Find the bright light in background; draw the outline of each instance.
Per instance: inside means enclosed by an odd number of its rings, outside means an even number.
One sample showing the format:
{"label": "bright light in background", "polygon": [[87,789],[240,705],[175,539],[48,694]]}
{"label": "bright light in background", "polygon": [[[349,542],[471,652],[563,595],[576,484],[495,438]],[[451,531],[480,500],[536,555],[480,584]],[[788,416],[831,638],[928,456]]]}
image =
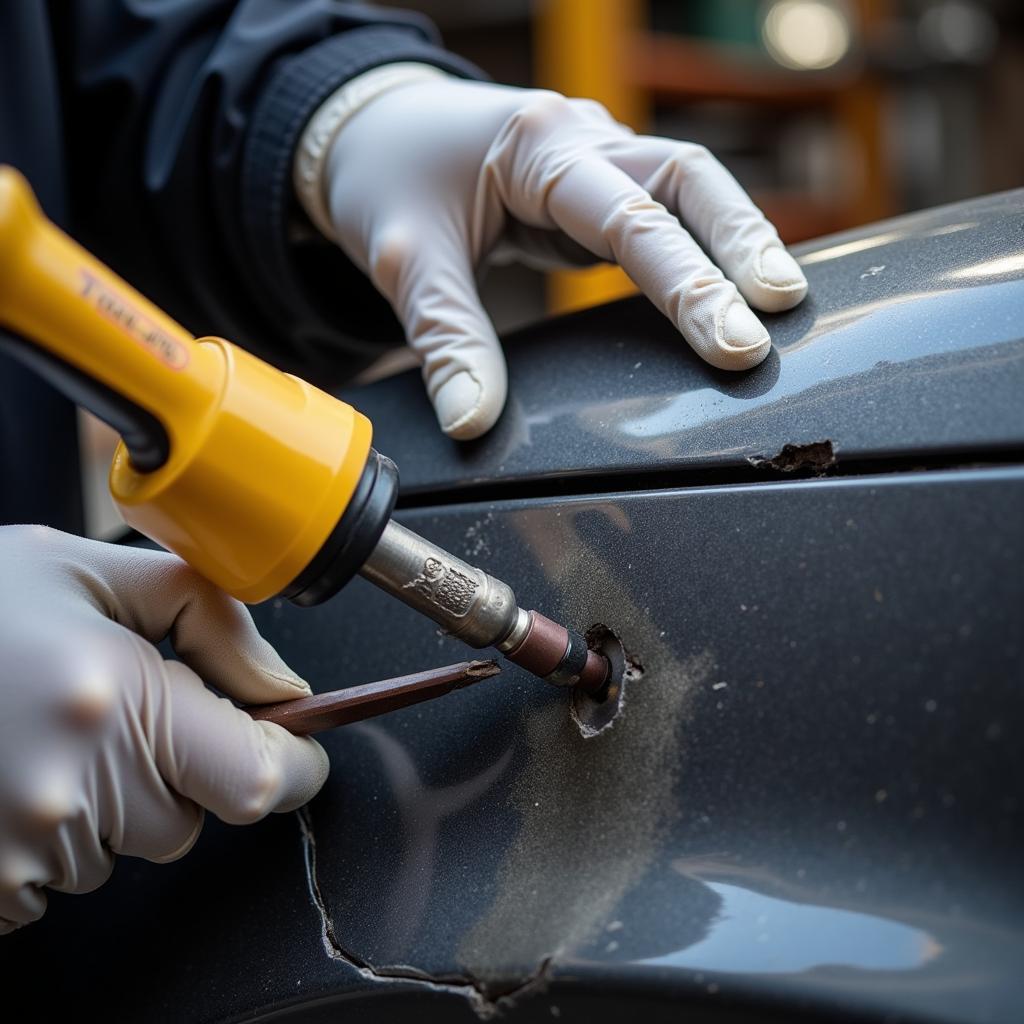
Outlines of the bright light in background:
{"label": "bright light in background", "polygon": [[849,22],[844,12],[837,6],[824,0],[778,0],[768,7],[762,27],[762,37],[771,56],[779,63],[790,68],[802,70],[820,70],[833,66],[844,57],[850,48],[851,34]]}

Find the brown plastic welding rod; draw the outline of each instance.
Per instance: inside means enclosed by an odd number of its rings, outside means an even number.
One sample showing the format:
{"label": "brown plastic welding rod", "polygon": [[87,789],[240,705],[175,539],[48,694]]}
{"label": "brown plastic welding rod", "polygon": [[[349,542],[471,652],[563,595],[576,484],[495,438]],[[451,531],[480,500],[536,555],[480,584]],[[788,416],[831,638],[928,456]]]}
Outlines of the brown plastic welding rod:
{"label": "brown plastic welding rod", "polygon": [[273,704],[251,706],[244,708],[254,719],[274,722],[295,735],[305,735],[360,721],[444,695],[456,689],[468,686],[500,673],[502,668],[494,661],[476,660],[442,667],[408,675]]}

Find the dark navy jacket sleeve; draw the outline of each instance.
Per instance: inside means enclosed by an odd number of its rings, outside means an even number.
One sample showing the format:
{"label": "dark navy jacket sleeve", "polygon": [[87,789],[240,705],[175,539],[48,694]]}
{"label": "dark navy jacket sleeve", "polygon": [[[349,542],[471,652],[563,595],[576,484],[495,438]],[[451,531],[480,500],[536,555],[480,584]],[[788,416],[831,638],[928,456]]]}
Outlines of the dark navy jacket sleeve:
{"label": "dark navy jacket sleeve", "polygon": [[82,0],[50,5],[63,99],[71,232],[196,334],[220,334],[323,384],[335,383],[402,337],[398,323],[364,276],[314,230],[299,209],[291,188],[291,157],[306,121],[324,99],[349,79],[373,67],[397,61],[419,61],[468,77],[482,77],[473,66],[442,49],[431,24],[417,15],[336,0]]}

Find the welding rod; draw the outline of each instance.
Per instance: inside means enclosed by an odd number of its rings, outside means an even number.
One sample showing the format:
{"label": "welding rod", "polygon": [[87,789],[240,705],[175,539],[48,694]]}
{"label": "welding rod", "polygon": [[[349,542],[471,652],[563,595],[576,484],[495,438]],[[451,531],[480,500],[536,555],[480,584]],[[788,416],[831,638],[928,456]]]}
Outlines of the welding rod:
{"label": "welding rod", "polygon": [[469,686],[500,673],[501,667],[494,661],[479,660],[465,662],[394,678],[271,704],[250,706],[245,709],[253,719],[274,722],[295,735],[307,735],[360,721],[442,696],[456,689]]}

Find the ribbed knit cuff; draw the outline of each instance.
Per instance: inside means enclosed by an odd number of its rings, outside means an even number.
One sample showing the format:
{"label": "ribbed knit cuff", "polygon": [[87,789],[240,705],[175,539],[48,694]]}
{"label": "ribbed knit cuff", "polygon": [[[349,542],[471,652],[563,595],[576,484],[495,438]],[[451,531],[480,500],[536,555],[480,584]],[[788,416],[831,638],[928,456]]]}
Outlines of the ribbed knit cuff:
{"label": "ribbed knit cuff", "polygon": [[306,124],[296,149],[293,164],[293,184],[299,203],[314,224],[327,239],[337,241],[325,194],[323,175],[332,144],[346,123],[365,106],[384,93],[406,85],[445,78],[446,73],[431,65],[405,62],[395,62],[375,68],[351,79],[334,92],[320,105]]}
{"label": "ribbed knit cuff", "polygon": [[468,62],[428,42],[414,29],[373,26],[353,29],[327,39],[283,61],[266,84],[253,111],[244,144],[241,163],[240,196],[242,226],[251,248],[249,256],[260,273],[262,287],[277,289],[288,276],[288,223],[296,207],[292,187],[292,167],[295,150],[307,121],[327,97],[352,78],[381,65],[396,62],[414,62],[431,65],[462,78],[483,79],[487,76]]}

